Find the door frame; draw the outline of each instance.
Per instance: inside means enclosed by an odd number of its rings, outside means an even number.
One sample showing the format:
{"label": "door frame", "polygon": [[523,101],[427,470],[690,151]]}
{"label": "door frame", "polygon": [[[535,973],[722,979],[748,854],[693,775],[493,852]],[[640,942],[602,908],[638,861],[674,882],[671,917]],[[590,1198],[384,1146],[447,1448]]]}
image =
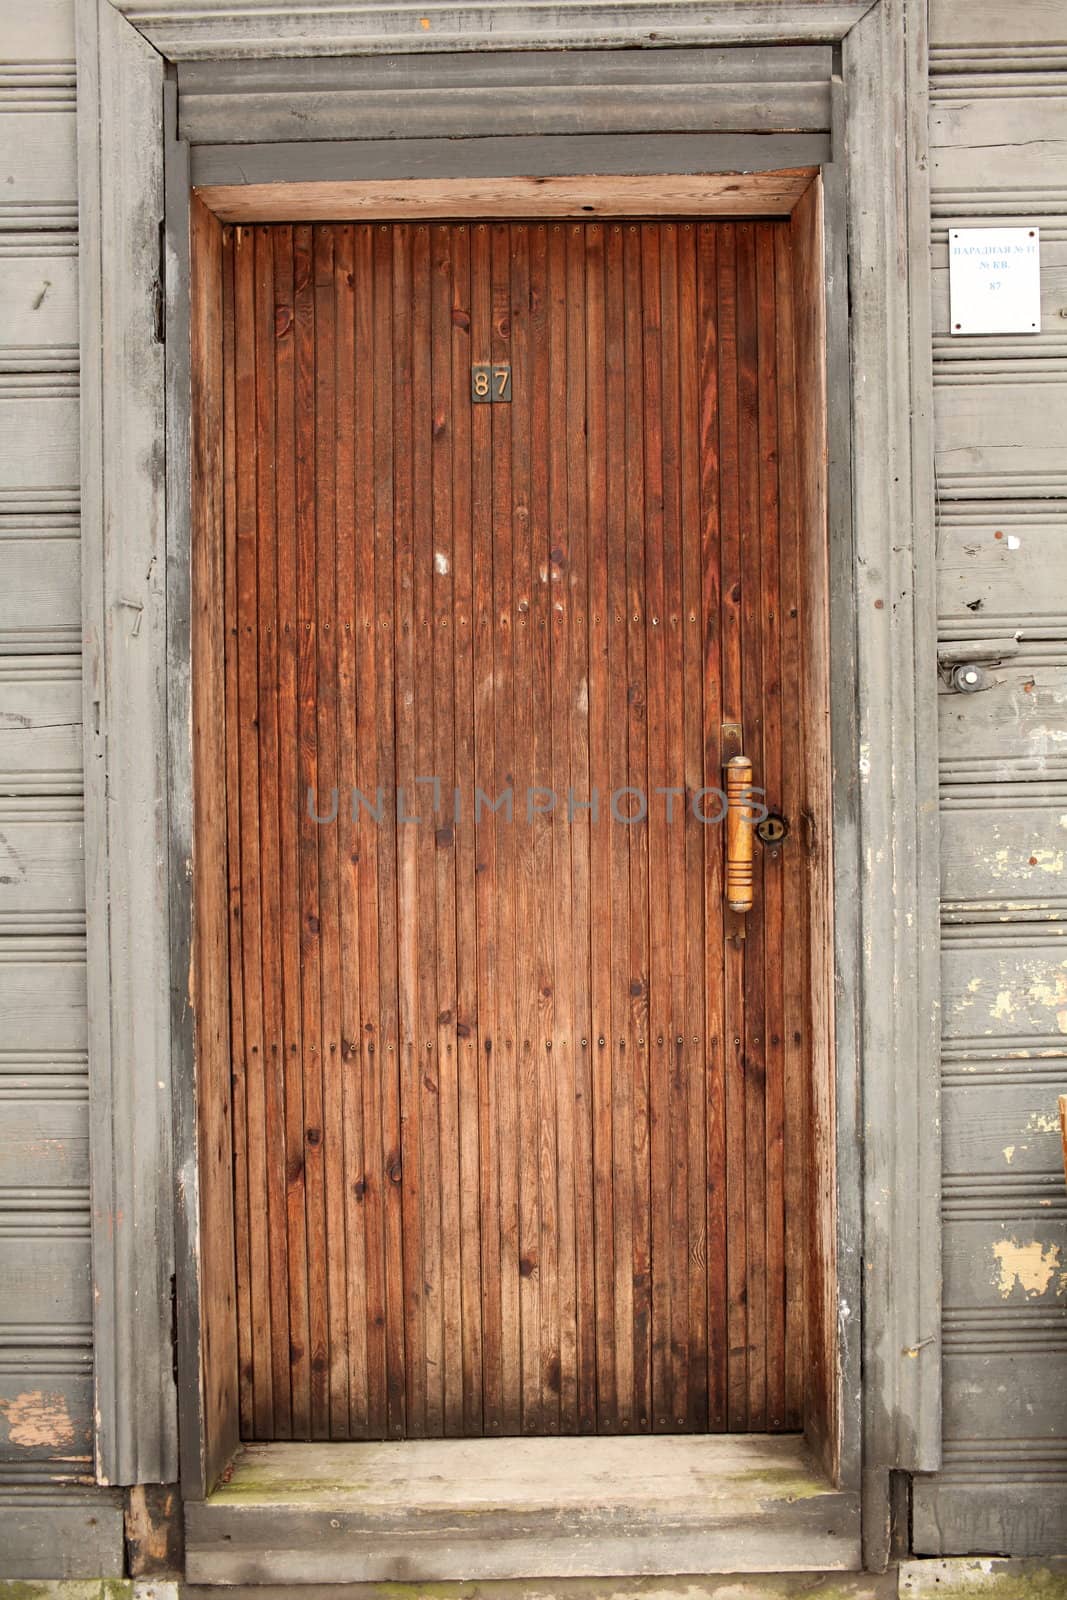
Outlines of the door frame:
{"label": "door frame", "polygon": [[[292,54],[294,25],[304,54],[427,49],[415,10],[374,13],[395,31],[368,43],[366,8],[311,3],[251,9],[217,0],[144,9],[133,0],[78,0],[86,814],[97,1475],[102,1483],[176,1480],[193,1499],[208,1487],[199,1297],[201,1245],[190,974],[193,814],[190,717],[189,364],[174,331],[189,325],[181,223],[164,197],[178,180],[180,146],[167,150],[165,102],[174,116],[174,59]],[[553,39],[542,8],[515,6],[506,36],[489,36],[485,6],[450,7],[465,48],[515,46],[563,47],[581,24],[583,44],[606,48],[647,41],[650,23],[665,44],[831,41],[838,45],[832,161],[823,166],[827,229],[828,433],[836,1032],[837,1285],[828,1310],[839,1328],[843,1480],[863,1483],[865,1559],[877,1568],[889,1549],[891,1471],[934,1471],[940,1459],[940,1254],[936,964],[922,958],[937,948],[936,694],[924,5],[903,0],[734,0],[694,23],[690,6],[663,3],[564,7],[570,31]],[[178,1392],[170,1380],[172,1288],[176,1281]]]}

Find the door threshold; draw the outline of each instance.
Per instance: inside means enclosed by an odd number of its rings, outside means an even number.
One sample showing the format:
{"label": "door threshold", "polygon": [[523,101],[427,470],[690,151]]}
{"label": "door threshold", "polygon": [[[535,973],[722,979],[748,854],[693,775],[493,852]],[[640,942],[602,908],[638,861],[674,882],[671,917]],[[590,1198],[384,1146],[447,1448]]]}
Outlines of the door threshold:
{"label": "door threshold", "polygon": [[244,1448],[225,1481],[205,1501],[186,1503],[187,1580],[196,1584],[306,1584],[745,1573],[856,1571],[860,1566],[859,1493],[833,1489],[815,1466],[800,1435],[674,1435],[660,1436],[253,1444]]}

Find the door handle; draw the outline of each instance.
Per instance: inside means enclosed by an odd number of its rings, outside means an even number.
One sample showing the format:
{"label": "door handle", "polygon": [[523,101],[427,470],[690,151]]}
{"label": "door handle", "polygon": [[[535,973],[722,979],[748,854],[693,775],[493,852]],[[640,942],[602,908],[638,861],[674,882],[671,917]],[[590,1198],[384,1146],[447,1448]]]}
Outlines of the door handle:
{"label": "door handle", "polygon": [[741,913],[751,911],[753,904],[753,824],[751,818],[751,789],[753,773],[750,759],[739,753],[725,763],[726,821],[726,866],[725,885],[726,901],[730,910]]}

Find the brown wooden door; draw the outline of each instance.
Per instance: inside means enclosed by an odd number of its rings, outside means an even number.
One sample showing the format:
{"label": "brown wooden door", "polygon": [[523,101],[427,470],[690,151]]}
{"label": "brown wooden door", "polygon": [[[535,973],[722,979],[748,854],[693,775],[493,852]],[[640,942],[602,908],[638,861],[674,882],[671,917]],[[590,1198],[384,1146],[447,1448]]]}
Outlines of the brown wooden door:
{"label": "brown wooden door", "polygon": [[[806,937],[797,778],[802,687],[789,224],[677,222],[270,225],[224,231],[227,776],[240,1407],[246,1438],[317,1438],[798,1428],[804,1376]],[[756,849],[756,906],[746,921],[723,911],[723,837],[713,791],[736,744],[736,724],[759,783],[794,826],[782,846]],[[509,366],[511,400],[475,401],[472,365]]]}

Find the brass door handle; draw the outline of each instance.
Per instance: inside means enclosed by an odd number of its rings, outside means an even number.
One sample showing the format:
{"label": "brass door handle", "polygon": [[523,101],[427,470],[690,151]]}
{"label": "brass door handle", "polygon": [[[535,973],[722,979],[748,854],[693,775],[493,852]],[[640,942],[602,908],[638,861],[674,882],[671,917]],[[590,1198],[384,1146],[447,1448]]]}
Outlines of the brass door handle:
{"label": "brass door handle", "polygon": [[752,762],[745,755],[737,754],[724,764],[726,801],[726,903],[731,910],[742,913],[750,911],[753,904],[753,829],[751,809]]}

